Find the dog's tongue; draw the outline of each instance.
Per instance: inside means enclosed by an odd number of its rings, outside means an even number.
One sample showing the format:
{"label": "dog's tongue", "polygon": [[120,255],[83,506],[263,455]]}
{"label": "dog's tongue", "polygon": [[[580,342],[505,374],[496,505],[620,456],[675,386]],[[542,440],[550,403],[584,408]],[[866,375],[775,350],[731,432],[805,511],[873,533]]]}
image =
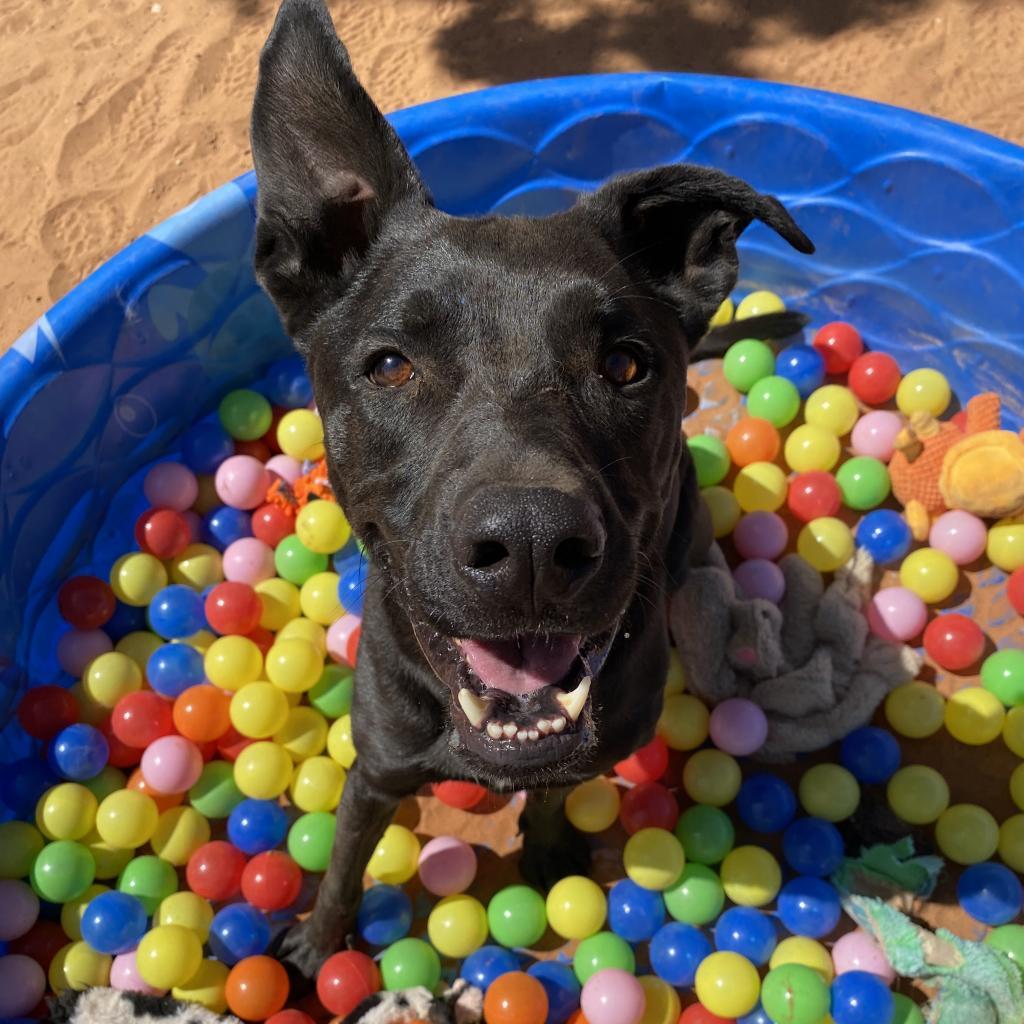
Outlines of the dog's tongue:
{"label": "dog's tongue", "polygon": [[546,639],[525,639],[486,642],[469,639],[461,641],[461,648],[470,668],[485,686],[518,696],[528,694],[558,682],[566,675],[579,652],[581,637],[560,636]]}

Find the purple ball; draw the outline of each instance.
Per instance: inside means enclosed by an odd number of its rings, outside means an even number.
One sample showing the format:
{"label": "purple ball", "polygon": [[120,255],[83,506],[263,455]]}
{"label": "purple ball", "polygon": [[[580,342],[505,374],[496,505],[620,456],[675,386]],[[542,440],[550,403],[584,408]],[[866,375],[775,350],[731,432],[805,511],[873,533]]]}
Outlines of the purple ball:
{"label": "purple ball", "polygon": [[766,559],[772,562],[782,554],[788,543],[788,530],[784,521],[777,513],[768,511],[754,511],[742,517],[737,524],[733,532],[733,541],[738,554],[744,559]]}
{"label": "purple ball", "polygon": [[721,750],[734,756],[747,756],[756,752],[765,744],[768,731],[768,721],[762,708],[748,699],[733,698],[724,701],[715,707],[710,716],[709,731],[713,743]]}
{"label": "purple ball", "polygon": [[743,597],[750,599],[760,598],[778,604],[783,598],[786,588],[786,581],[781,569],[773,562],[760,558],[753,558],[738,564],[733,573],[734,579]]}

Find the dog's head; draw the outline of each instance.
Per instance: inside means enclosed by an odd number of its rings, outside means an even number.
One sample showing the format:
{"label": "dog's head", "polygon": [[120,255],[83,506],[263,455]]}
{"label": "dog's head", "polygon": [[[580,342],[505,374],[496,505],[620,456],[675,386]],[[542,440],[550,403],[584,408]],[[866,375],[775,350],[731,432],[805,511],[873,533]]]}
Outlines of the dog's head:
{"label": "dog's head", "polygon": [[737,280],[736,238],[754,217],[763,220],[802,251],[812,246],[778,202],[719,172],[690,166],[669,166],[619,177],[561,214],[541,219],[449,216],[437,210],[403,146],[360,85],[321,0],[286,0],[262,55],[251,137],[259,187],[255,269],[309,366],[325,434],[332,483],[355,529],[368,545],[391,602],[398,603],[437,677],[450,691],[451,716],[470,755],[489,767],[537,767],[559,762],[593,739],[592,700],[607,708],[629,696],[601,694],[601,665],[631,616],[663,616],[663,590],[683,571],[693,507],[681,483],[689,465],[681,436],[687,354]]}

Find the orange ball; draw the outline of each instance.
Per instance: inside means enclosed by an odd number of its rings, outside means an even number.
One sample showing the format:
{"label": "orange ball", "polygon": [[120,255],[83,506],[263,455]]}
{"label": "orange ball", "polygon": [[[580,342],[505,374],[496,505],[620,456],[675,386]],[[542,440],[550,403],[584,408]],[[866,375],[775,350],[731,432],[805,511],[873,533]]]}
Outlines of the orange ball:
{"label": "orange ball", "polygon": [[225,987],[225,997],[230,1011],[239,1018],[249,1021],[263,1021],[283,1008],[289,995],[289,981],[284,967],[270,956],[258,955],[240,960],[229,972]]}
{"label": "orange ball", "polygon": [[182,804],[186,795],[184,792],[175,794],[167,794],[159,793],[147,784],[142,774],[141,768],[136,768],[126,783],[126,788],[142,793],[150,797],[155,803],[160,814]]}
{"label": "orange ball", "polygon": [[548,999],[544,987],[536,978],[523,972],[515,971],[500,976],[488,987],[484,1000],[483,1011],[486,1024],[536,1024],[545,1020],[548,1013]]}
{"label": "orange ball", "polygon": [[181,735],[194,742],[203,743],[216,740],[223,736],[231,726],[229,714],[230,699],[226,693],[213,684],[205,683],[189,687],[175,699],[173,710],[173,724]]}
{"label": "orange ball", "polygon": [[725,441],[727,449],[734,464],[741,467],[757,462],[773,462],[779,453],[781,446],[781,440],[778,429],[768,420],[755,417],[745,417],[728,430]]}

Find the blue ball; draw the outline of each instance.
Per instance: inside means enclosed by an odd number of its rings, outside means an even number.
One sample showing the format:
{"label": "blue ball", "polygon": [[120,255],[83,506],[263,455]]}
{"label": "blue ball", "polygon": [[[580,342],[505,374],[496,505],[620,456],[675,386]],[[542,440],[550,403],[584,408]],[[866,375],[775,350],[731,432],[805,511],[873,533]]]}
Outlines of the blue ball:
{"label": "blue ball", "polygon": [[899,743],[889,731],[875,727],[867,726],[853,731],[843,739],[840,750],[840,762],[863,784],[879,784],[888,782],[900,766],[902,756]]}
{"label": "blue ball", "polygon": [[151,629],[165,639],[183,639],[192,635],[206,627],[206,623],[201,596],[189,586],[182,584],[171,584],[161,590],[155,595],[148,608],[148,618]]}
{"label": "blue ball", "polygon": [[148,917],[140,899],[128,893],[113,890],[99,894],[87,904],[81,919],[81,935],[85,942],[97,952],[108,955],[115,955],[130,951],[135,948],[148,929]]}
{"label": "blue ball", "polygon": [[764,834],[780,832],[791,823],[797,813],[797,799],[791,787],[778,776],[768,773],[758,773],[747,778],[741,786],[737,799],[737,809],[740,819],[753,831]]}
{"label": "blue ball", "polygon": [[252,856],[276,848],[285,840],[289,825],[287,812],[274,801],[246,798],[234,807],[228,816],[227,831],[230,842],[247,855]]}
{"label": "blue ball", "polygon": [[996,927],[1009,923],[1021,912],[1024,895],[1021,882],[1016,874],[1004,865],[992,862],[985,862],[972,865],[964,869],[957,884],[957,897],[962,907],[970,916],[987,925]]}
{"label": "blue ball", "polygon": [[202,684],[205,678],[203,653],[187,644],[173,644],[167,643],[156,649],[147,660],[146,676],[152,689],[163,697],[173,700],[191,686]]}
{"label": "blue ball", "polygon": [[666,912],[663,898],[659,892],[643,888],[628,878],[615,883],[608,895],[608,919],[611,930],[625,940],[632,943],[649,940],[665,922]]}
{"label": "blue ball", "polygon": [[843,914],[838,892],[828,881],[812,876],[803,876],[792,880],[783,887],[778,896],[777,914],[784,927],[792,934],[818,939],[832,932]]}
{"label": "blue ball", "polygon": [[552,960],[535,962],[527,969],[527,973],[540,981],[548,997],[548,1015],[544,1024],[563,1024],[579,1006],[581,987],[572,968],[567,964]]}
{"label": "blue ball", "polygon": [[218,417],[215,415],[194,425],[182,436],[181,447],[183,460],[188,467],[198,474],[212,474],[224,460],[235,453],[234,441],[221,425]]}
{"label": "blue ball", "polygon": [[376,884],[364,893],[357,917],[357,930],[365,941],[375,946],[386,946],[398,941],[409,933],[413,919],[412,901],[401,887],[385,884]]}
{"label": "blue ball", "polygon": [[783,836],[783,854],[787,863],[797,874],[824,877],[830,876],[842,865],[845,855],[845,846],[841,834],[833,823],[818,818],[806,817],[794,821],[786,830]]}
{"label": "blue ball", "polygon": [[29,757],[4,765],[0,774],[0,802],[11,811],[14,817],[31,821],[34,817],[36,807],[39,800],[46,791],[61,781],[61,777],[51,764],[37,757]]}
{"label": "blue ball", "polygon": [[748,1014],[736,1020],[735,1024],[776,1024],[766,1013],[759,1003],[756,1008]]}
{"label": "blue ball", "polygon": [[303,361],[300,356],[291,356],[272,363],[264,377],[264,392],[269,401],[275,405],[288,409],[301,408],[307,406],[313,397],[312,385],[307,375]]}
{"label": "blue ball", "polygon": [[767,963],[778,942],[778,933],[774,920],[766,914],[753,908],[738,906],[726,910],[719,918],[713,931],[717,951],[738,953],[759,966]]}
{"label": "blue ball", "polygon": [[484,945],[472,953],[463,962],[459,975],[473,985],[485,992],[494,980],[503,974],[520,970],[519,960],[511,951],[497,945]]}
{"label": "blue ball", "polygon": [[659,977],[675,987],[693,987],[698,967],[713,951],[711,944],[703,932],[691,925],[671,921],[656,932],[649,944],[649,958],[652,969]]}
{"label": "blue ball", "polygon": [[146,608],[128,605],[118,601],[113,615],[103,627],[103,629],[115,644],[125,636],[132,632],[143,631],[147,629],[146,616]]}
{"label": "blue ball", "polygon": [[105,766],[109,757],[109,746],[106,739],[98,729],[84,723],[77,723],[63,729],[52,741],[49,750],[49,762],[54,771],[64,779],[81,782],[94,778]]}
{"label": "blue ball", "polygon": [[236,540],[252,536],[251,521],[251,514],[244,510],[226,506],[221,506],[208,512],[203,521],[203,541],[222,551]]}
{"label": "blue ball", "polygon": [[222,908],[213,916],[209,938],[210,950],[217,959],[230,966],[247,957],[262,954],[269,946],[271,935],[270,925],[263,913],[247,903],[233,903]]}
{"label": "blue ball", "polygon": [[362,615],[367,576],[369,569],[368,563],[361,556],[357,555],[346,558],[339,569],[339,580],[338,589],[339,599],[346,612],[355,615]]}
{"label": "blue ball", "polygon": [[831,990],[831,1013],[835,1024],[892,1024],[895,1013],[895,1001],[891,992],[883,980],[873,974],[862,971],[851,971],[835,977]]}
{"label": "blue ball", "polygon": [[824,358],[812,347],[800,343],[783,349],[777,356],[775,373],[791,382],[797,389],[804,399],[824,383],[826,375]]}
{"label": "blue ball", "polygon": [[909,526],[903,516],[891,509],[876,509],[865,515],[856,529],[855,536],[857,545],[866,549],[876,563],[881,566],[888,565],[902,560],[909,551],[914,539]]}

